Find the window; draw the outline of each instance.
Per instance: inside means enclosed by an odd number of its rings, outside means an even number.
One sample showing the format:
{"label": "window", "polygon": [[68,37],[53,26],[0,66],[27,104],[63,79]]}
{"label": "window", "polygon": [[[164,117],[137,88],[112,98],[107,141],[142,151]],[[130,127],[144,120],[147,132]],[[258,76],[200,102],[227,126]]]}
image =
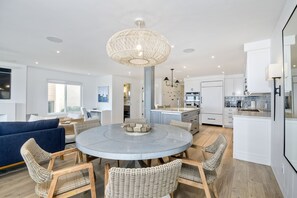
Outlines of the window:
{"label": "window", "polygon": [[49,82],[48,85],[48,113],[60,113],[75,112],[80,111],[81,103],[81,86],[82,85],[61,83]]}

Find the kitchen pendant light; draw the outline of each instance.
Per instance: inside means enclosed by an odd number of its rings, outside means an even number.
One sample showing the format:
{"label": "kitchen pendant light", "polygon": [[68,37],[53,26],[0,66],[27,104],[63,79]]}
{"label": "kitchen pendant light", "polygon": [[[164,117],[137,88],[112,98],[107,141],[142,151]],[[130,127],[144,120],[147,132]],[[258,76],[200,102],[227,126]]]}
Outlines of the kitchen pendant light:
{"label": "kitchen pendant light", "polygon": [[179,81],[177,80],[174,82],[173,83],[174,78],[173,77],[173,73],[174,69],[172,67],[171,72],[171,80],[170,82],[168,77],[165,77],[164,79],[166,86],[174,87],[178,87],[179,83]]}
{"label": "kitchen pendant light", "polygon": [[163,36],[156,32],[144,28],[145,23],[142,19],[138,18],[135,20],[135,24],[139,27],[122,30],[116,33],[109,39],[106,46],[106,50],[109,57],[118,63],[130,66],[153,66],[157,65],[166,61],[171,51],[171,47],[167,39]]}

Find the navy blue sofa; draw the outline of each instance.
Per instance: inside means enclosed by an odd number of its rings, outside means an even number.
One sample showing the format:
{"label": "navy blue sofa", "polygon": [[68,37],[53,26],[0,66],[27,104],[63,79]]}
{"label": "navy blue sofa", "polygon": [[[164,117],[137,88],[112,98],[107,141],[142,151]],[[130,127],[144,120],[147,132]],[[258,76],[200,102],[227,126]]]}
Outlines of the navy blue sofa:
{"label": "navy blue sofa", "polygon": [[59,123],[59,119],[52,119],[48,120],[43,120],[31,122],[0,122],[0,170],[9,165],[16,164],[23,161],[20,151],[21,146],[30,138],[34,138],[41,148],[49,152],[55,152],[59,151],[64,150],[65,144],[65,129],[62,127],[58,127]]}

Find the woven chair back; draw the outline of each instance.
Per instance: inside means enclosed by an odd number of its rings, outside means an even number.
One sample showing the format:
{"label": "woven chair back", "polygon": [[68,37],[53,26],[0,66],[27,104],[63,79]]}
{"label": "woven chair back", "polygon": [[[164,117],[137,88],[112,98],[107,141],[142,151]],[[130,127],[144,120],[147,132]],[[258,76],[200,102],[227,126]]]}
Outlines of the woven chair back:
{"label": "woven chair back", "polygon": [[123,168],[118,168],[114,167],[110,169],[108,182],[105,194],[106,198],[130,198],[134,197],[141,198],[160,198],[167,195],[175,190],[177,187],[178,182],[177,181],[182,165],[182,161],[179,159],[162,165],[148,168],[137,168],[133,169]]}
{"label": "woven chair back", "polygon": [[171,120],[170,124],[171,126],[175,126],[186,130],[190,132],[191,131],[192,123],[184,122],[175,120]]}
{"label": "woven chair back", "polygon": [[220,134],[213,144],[210,145],[205,148],[205,151],[211,153],[215,153],[221,144],[228,146],[227,145],[227,140],[224,135]]}
{"label": "woven chair back", "polygon": [[74,131],[76,136],[82,132],[92,128],[99,127],[101,125],[99,119],[90,119],[92,120],[87,120],[81,123],[78,123],[74,124]]}
{"label": "woven chair back", "polygon": [[45,161],[50,159],[50,153],[49,153],[45,151],[41,148],[39,146],[33,138],[31,138],[23,144],[20,151],[28,169],[30,177],[37,183],[43,183],[49,181],[51,178],[51,171],[47,170],[47,169],[39,165],[40,162]]}
{"label": "woven chair back", "polygon": [[210,171],[214,171],[219,167],[225,150],[227,145],[221,144],[215,153],[208,159],[203,162],[203,168],[206,170]]}

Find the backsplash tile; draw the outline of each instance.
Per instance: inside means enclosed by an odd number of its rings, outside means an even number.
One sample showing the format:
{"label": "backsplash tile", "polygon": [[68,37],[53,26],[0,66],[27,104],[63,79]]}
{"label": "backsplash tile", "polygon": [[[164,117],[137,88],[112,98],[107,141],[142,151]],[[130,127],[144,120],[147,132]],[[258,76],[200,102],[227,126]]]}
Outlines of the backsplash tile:
{"label": "backsplash tile", "polygon": [[255,108],[258,109],[267,111],[271,111],[271,94],[264,94],[260,96],[231,96],[225,97],[225,107],[237,107],[237,101],[241,100],[242,102],[242,108],[251,108],[251,101],[255,101]]}

